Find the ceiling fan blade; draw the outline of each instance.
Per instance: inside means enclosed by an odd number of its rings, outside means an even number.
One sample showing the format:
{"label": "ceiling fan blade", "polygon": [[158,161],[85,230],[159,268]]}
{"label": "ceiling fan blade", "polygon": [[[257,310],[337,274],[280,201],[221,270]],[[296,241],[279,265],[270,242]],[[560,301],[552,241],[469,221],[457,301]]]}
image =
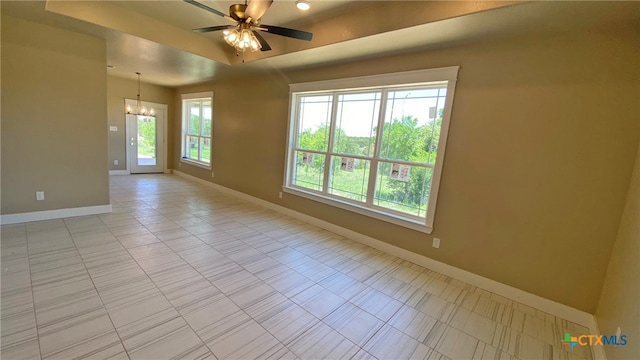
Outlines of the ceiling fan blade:
{"label": "ceiling fan blade", "polygon": [[183,1],[200,8],[215,14],[223,17],[227,15],[227,14],[221,12],[206,5],[205,5],[193,0],[183,0]]}
{"label": "ceiling fan blade", "polygon": [[268,43],[266,41],[259,33],[258,31],[252,30],[253,33],[260,44],[261,46],[261,51],[268,51],[272,49]]}
{"label": "ceiling fan blade", "polygon": [[272,0],[251,0],[249,3],[245,12],[246,17],[251,18],[257,21],[257,20],[261,19],[264,14],[274,1]]}
{"label": "ceiling fan blade", "polygon": [[292,29],[275,26],[260,24],[261,30],[274,34],[293,38],[307,41],[311,41],[313,34],[308,32]]}
{"label": "ceiling fan blade", "polygon": [[231,21],[235,22],[235,20],[228,15],[210,7],[193,0],[182,0],[185,2],[200,8],[209,12],[213,13]]}
{"label": "ceiling fan blade", "polygon": [[234,28],[236,26],[232,25],[224,25],[220,26],[215,26],[199,28],[192,29],[192,31],[199,33],[203,33],[221,30],[230,29]]}

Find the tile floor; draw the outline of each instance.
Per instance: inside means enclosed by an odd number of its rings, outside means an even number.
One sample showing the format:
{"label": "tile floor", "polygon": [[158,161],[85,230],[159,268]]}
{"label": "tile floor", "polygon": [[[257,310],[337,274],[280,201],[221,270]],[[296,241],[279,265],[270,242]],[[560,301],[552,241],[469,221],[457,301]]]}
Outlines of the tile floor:
{"label": "tile floor", "polygon": [[111,177],[112,214],[99,215],[3,226],[1,242],[1,301],[2,359],[70,359],[74,358],[189,359],[323,358],[328,359],[592,359],[591,351],[583,346],[570,350],[560,342],[564,332],[589,334],[588,329],[432,271],[329,232],[172,175],[137,175]]}

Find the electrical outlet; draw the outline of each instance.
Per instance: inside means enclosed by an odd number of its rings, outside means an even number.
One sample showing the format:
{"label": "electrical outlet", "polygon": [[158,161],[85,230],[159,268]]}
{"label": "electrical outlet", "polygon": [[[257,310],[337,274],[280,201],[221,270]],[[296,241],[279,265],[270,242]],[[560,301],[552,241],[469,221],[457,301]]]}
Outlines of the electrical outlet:
{"label": "electrical outlet", "polygon": [[37,191],[36,194],[36,200],[39,201],[43,201],[45,199],[44,196],[44,191]]}
{"label": "electrical outlet", "polygon": [[212,179],[214,176],[214,172],[212,172],[211,175]]}
{"label": "electrical outlet", "polygon": [[438,238],[433,238],[433,242],[432,246],[435,248],[439,248],[440,246],[440,239]]}
{"label": "electrical outlet", "polygon": [[114,160],[114,165],[119,165],[119,161],[118,160]]}
{"label": "electrical outlet", "polygon": [[279,192],[279,198],[281,199],[283,197],[283,193],[281,192]]}

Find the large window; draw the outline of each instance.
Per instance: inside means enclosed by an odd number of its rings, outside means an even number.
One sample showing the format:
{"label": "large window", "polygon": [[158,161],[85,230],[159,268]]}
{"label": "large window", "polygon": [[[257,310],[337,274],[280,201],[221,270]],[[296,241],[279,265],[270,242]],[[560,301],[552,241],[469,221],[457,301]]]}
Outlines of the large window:
{"label": "large window", "polygon": [[291,115],[285,183],[285,191],[426,232],[432,231],[436,200],[458,67],[438,69],[291,85]]}
{"label": "large window", "polygon": [[204,92],[206,93],[186,94],[182,96],[182,160],[202,167],[211,168],[212,133],[212,104],[213,96],[212,92]]}

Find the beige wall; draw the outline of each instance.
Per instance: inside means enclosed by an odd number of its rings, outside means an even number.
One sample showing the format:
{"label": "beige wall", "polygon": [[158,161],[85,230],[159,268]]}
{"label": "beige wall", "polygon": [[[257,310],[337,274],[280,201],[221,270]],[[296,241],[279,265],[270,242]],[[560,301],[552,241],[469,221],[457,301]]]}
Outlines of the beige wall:
{"label": "beige wall", "polygon": [[616,240],[614,245],[596,315],[600,332],[605,335],[615,335],[618,327],[622,328],[621,333],[627,335],[627,345],[618,347],[606,347],[607,358],[611,360],[616,359],[630,359],[637,358],[640,353],[640,303],[640,282],[638,277],[640,273],[640,149],[639,146],[634,170]]}
{"label": "beige wall", "polygon": [[282,184],[282,176],[286,135],[283,125],[286,126],[288,91],[288,85],[280,79],[272,79],[265,75],[255,82],[251,81],[250,87],[238,87],[238,82],[245,83],[243,79],[234,79],[214,84],[205,84],[178,89],[175,101],[174,122],[171,126],[173,145],[173,168],[209,180],[211,179],[211,171],[180,162],[181,152],[181,116],[180,111],[181,103],[180,94],[208,91],[214,90],[212,170],[215,174],[215,182],[252,195],[274,202],[278,199],[278,193]]}
{"label": "beige wall", "polygon": [[[109,170],[126,170],[126,149],[125,126],[124,99],[136,99],[137,91],[137,81],[113,76],[107,76],[107,108],[108,126],[117,126],[117,131],[108,131],[108,160]],[[175,89],[141,82],[141,97],[143,101],[169,105],[167,112],[168,118],[173,117],[173,104],[175,93]],[[114,165],[114,160],[118,160],[119,165]],[[171,119],[166,119],[171,123]]]}
{"label": "beige wall", "polygon": [[[215,178],[207,171],[182,164],[179,169],[180,119],[178,112],[172,125],[174,168],[359,232],[460,268],[591,313],[595,311],[625,200],[639,138],[637,29],[621,28],[570,34],[549,34],[481,43],[297,71],[278,72],[178,89],[174,107],[179,108],[179,94],[210,89],[215,91],[213,163]],[[427,235],[288,194],[282,199],[276,197],[282,186],[286,143],[289,83],[439,67],[461,65],[456,92],[433,234]],[[432,236],[443,239],[440,249],[431,248]]]}
{"label": "beige wall", "polygon": [[[1,214],[8,214],[109,204],[109,182],[107,165],[106,106],[106,48],[104,40],[3,15],[1,27],[2,51],[1,58],[2,84],[2,109]],[[36,201],[34,193],[39,190],[45,191],[45,201]]]}

